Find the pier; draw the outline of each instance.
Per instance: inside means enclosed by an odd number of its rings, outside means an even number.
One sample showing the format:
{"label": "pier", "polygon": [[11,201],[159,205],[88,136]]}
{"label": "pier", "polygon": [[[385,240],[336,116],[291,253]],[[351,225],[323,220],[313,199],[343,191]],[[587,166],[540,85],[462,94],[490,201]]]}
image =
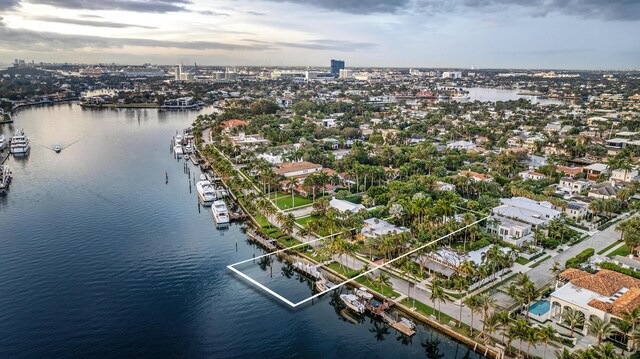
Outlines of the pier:
{"label": "pier", "polygon": [[247,235],[249,239],[257,243],[263,247],[264,248],[270,251],[275,251],[277,248],[275,244],[274,245],[275,240],[272,240],[266,239],[257,234],[252,231],[247,231]]}

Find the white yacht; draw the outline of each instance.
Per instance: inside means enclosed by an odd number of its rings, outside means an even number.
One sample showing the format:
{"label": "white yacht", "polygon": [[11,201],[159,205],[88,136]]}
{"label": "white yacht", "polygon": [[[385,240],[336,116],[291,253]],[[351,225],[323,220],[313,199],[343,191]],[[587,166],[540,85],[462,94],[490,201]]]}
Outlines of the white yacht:
{"label": "white yacht", "polygon": [[182,145],[178,144],[177,143],[174,147],[174,153],[175,153],[177,157],[181,157],[183,154]]}
{"label": "white yacht", "polygon": [[470,99],[470,96],[469,96],[465,94],[459,94],[451,98],[454,100],[462,101],[466,101]]}
{"label": "white yacht", "polygon": [[216,199],[215,189],[209,181],[203,180],[205,181],[200,181],[196,183],[196,187],[198,194],[199,198],[204,206],[208,206],[212,205],[212,204]]}
{"label": "white yacht", "polygon": [[345,305],[350,309],[356,313],[360,314],[364,314],[365,310],[365,308],[364,304],[359,301],[356,295],[352,294],[340,294],[340,298]]}
{"label": "white yacht", "polygon": [[212,211],[213,217],[217,225],[227,225],[230,221],[229,212],[226,205],[224,201],[220,200],[215,200],[212,205]]}
{"label": "white yacht", "polygon": [[26,155],[30,149],[30,142],[28,137],[24,135],[24,130],[16,131],[16,134],[12,137],[11,142],[11,153],[15,155]]}
{"label": "white yacht", "polygon": [[5,136],[2,134],[0,134],[0,151],[4,150],[7,146],[8,145]]}

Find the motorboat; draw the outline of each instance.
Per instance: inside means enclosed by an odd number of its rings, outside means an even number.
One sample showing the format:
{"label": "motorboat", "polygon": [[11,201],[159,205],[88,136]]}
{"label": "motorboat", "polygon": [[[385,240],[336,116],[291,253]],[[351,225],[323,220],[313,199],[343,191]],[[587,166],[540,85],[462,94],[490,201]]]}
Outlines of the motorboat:
{"label": "motorboat", "polygon": [[321,293],[326,291],[329,290],[335,286],[335,284],[334,283],[323,278],[318,280],[315,283],[315,289],[319,292]]}
{"label": "motorboat", "polygon": [[28,137],[24,135],[24,131],[19,129],[12,138],[10,148],[12,154],[17,155],[25,155],[29,152],[30,148],[30,141]]}
{"label": "motorboat", "polygon": [[361,299],[362,299],[363,302],[368,302],[372,300],[373,298],[373,294],[369,292],[368,292],[366,287],[360,287],[356,292],[356,296]]}
{"label": "motorboat", "polygon": [[215,221],[217,225],[225,225],[229,224],[230,220],[228,208],[223,200],[215,200],[212,205],[212,214]]}
{"label": "motorboat", "polygon": [[459,94],[451,98],[454,100],[462,101],[466,101],[470,99],[470,96],[463,94]]}
{"label": "motorboat", "polygon": [[342,301],[349,309],[358,314],[364,314],[365,312],[365,305],[359,301],[357,296],[353,294],[340,294],[340,298]]}
{"label": "motorboat", "polygon": [[59,145],[57,145],[54,147],[54,151],[57,153],[60,153],[62,149],[63,148]]}
{"label": "motorboat", "polygon": [[174,147],[174,152],[177,157],[181,157],[183,154],[182,145],[178,144],[177,143]]}
{"label": "motorboat", "polygon": [[196,183],[196,187],[198,194],[200,200],[201,200],[202,204],[207,206],[212,204],[216,199],[215,189],[209,181],[203,180],[205,181],[200,181]]}

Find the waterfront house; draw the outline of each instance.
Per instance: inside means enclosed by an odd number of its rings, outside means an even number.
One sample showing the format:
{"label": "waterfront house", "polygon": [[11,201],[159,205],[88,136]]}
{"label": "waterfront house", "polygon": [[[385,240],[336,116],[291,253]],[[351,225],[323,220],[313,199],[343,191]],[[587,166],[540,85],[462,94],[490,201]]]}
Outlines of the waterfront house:
{"label": "waterfront house", "polygon": [[316,164],[310,162],[304,161],[299,162],[288,162],[282,163],[277,165],[277,168],[273,170],[274,173],[288,177],[305,177],[312,173],[321,171],[323,169],[322,165]]}
{"label": "waterfront house", "polygon": [[334,197],[329,201],[329,206],[336,209],[340,212],[348,215],[349,214],[355,213],[366,208],[361,204],[357,204],[344,200],[338,199]]}
{"label": "waterfront house", "polygon": [[[632,310],[640,306],[640,280],[614,271],[603,269],[594,274],[589,273],[573,268],[568,268],[560,274],[556,289],[550,296],[551,308],[545,315],[547,320],[560,321],[562,312],[570,308],[583,314],[586,323],[592,317],[597,317],[603,320],[612,322],[615,326],[622,318],[622,313]],[[615,332],[609,339],[625,344],[621,333]],[[588,335],[588,326],[583,325],[583,335]]]}
{"label": "waterfront house", "polygon": [[490,219],[487,223],[487,232],[496,234],[509,243],[520,246],[533,239],[533,230],[539,226],[543,226],[553,219],[558,218],[561,214],[561,212],[552,208],[552,204],[548,202],[538,202],[524,197],[502,198],[501,201],[502,205],[496,207],[492,209],[492,215]]}
{"label": "waterfront house", "polygon": [[381,236],[388,235],[398,234],[409,231],[407,227],[396,226],[384,220],[376,218],[370,218],[363,221],[363,227],[361,232],[364,236],[373,238]]}

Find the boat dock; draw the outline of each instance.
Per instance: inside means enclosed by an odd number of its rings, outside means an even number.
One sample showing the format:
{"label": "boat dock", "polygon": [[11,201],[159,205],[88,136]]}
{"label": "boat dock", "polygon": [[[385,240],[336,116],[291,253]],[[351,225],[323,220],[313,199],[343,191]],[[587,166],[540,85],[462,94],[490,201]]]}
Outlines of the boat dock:
{"label": "boat dock", "polygon": [[388,323],[391,327],[397,330],[403,334],[408,336],[412,336],[416,334],[415,330],[412,329],[404,323],[395,319],[392,315],[385,311],[380,311],[380,315],[384,321]]}
{"label": "boat dock", "polygon": [[10,152],[9,148],[6,149],[0,152],[0,165],[4,164],[4,163],[8,158],[10,154]]}
{"label": "boat dock", "polygon": [[264,238],[257,234],[252,231],[248,231],[247,234],[248,238],[262,246],[264,248],[270,251],[274,251],[278,249],[277,248],[275,244],[274,245],[275,240],[269,240]]}
{"label": "boat dock", "polygon": [[319,265],[312,265],[298,261],[293,263],[293,268],[313,278],[318,279],[324,279],[324,277],[320,271],[318,269]]}

